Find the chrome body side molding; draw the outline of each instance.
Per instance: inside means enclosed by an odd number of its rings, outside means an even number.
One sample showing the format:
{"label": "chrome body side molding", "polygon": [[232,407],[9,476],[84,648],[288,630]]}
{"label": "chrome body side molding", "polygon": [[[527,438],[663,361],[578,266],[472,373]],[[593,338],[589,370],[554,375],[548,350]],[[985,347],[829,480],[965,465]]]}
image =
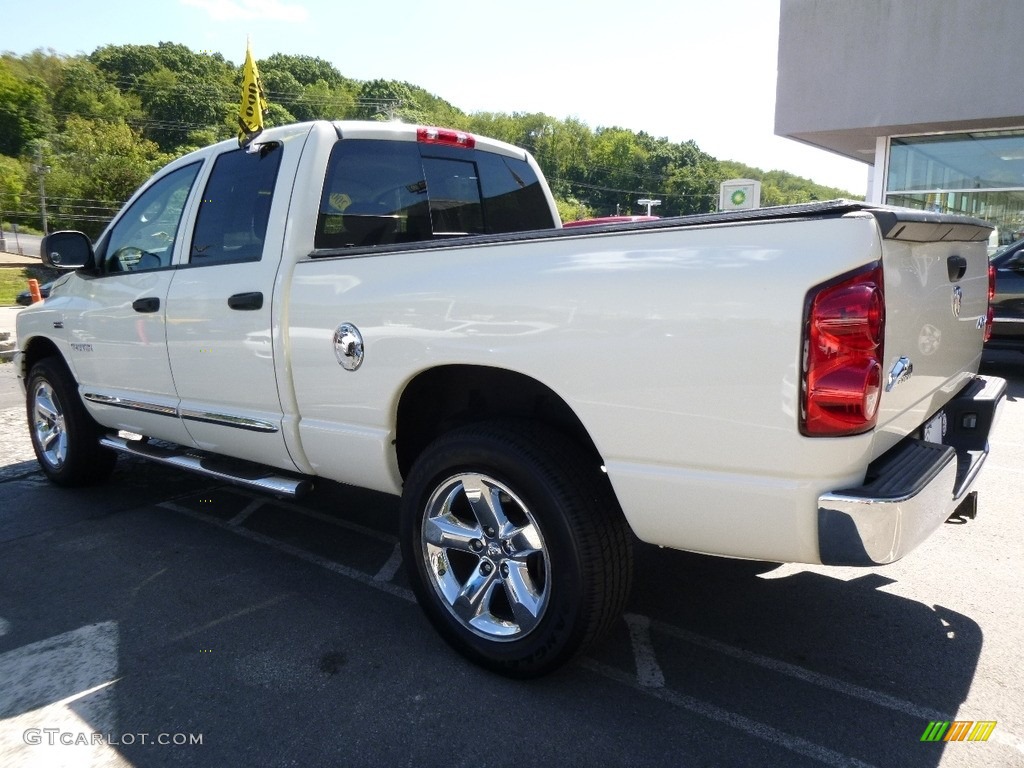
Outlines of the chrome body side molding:
{"label": "chrome body side molding", "polygon": [[89,392],[85,392],[82,397],[89,402],[103,405],[175,417],[180,416],[176,407],[159,404]]}
{"label": "chrome body side molding", "polygon": [[231,427],[257,432],[272,433],[278,432],[278,427],[271,422],[233,415],[196,411],[188,409],[179,409],[178,413],[182,419]]}
{"label": "chrome body side molding", "polygon": [[83,399],[96,404],[179,418],[194,421],[214,424],[263,433],[275,433],[279,431],[278,426],[269,421],[234,415],[192,410],[138,400],[89,392],[84,392]]}

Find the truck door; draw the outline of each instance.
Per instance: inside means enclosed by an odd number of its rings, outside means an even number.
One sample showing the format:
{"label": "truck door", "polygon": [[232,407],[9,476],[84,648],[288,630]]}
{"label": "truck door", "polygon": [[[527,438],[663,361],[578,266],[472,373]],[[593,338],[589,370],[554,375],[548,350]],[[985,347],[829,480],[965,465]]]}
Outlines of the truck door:
{"label": "truck door", "polygon": [[83,397],[101,422],[126,430],[187,444],[190,438],[176,415],[177,398],[165,347],[165,313],[168,289],[174,274],[174,253],[182,248],[182,215],[202,163],[195,162],[170,170],[140,194],[97,245],[94,268],[88,277],[76,283],[73,299],[66,306],[63,319],[70,343],[69,354]]}
{"label": "truck door", "polygon": [[[272,295],[280,263],[283,228],[290,181],[283,182],[279,200],[274,199],[278,178],[294,178],[294,167],[282,171],[282,161],[289,154],[278,141],[225,152],[217,157],[200,200],[188,252],[175,274],[167,298],[167,349],[183,422],[198,447],[222,454],[292,470],[281,432],[282,410],[276,382],[274,339],[279,332],[273,321]],[[271,217],[271,208],[280,206],[280,215]]]}

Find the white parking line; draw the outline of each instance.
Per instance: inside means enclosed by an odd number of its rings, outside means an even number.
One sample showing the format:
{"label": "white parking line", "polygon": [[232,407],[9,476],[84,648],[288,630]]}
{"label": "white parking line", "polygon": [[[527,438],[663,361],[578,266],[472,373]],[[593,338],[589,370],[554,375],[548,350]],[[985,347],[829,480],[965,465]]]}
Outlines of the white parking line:
{"label": "white parking line", "polygon": [[851,697],[926,720],[954,720],[953,716],[899,698],[827,676],[796,665],[756,654],[727,644],[653,619],[651,626],[658,631],[680,640],[712,650],[724,655]]}
{"label": "white parking line", "polygon": [[249,606],[220,617],[200,626],[174,636],[169,639],[174,642],[200,633],[210,628],[249,614],[254,613],[283,601],[287,598],[293,597],[295,593],[285,593],[255,605]]}
{"label": "white parking line", "polygon": [[637,670],[637,680],[640,686],[647,688],[662,688],[665,684],[664,676],[655,656],[650,635],[650,621],[648,617],[634,614],[626,614],[624,618],[628,627]]}
{"label": "white parking line", "polygon": [[581,666],[607,678],[647,695],[691,712],[702,717],[738,730],[752,737],[818,761],[826,765],[847,768],[870,768],[870,764],[798,737],[787,734],[763,723],[666,688],[644,687],[626,673],[586,657],[580,662]]}
{"label": "white parking line", "polygon": [[245,522],[245,520],[266,503],[266,499],[253,498],[248,505],[244,508],[233,518],[227,524],[231,526],[238,526]]}
{"label": "white parking line", "polygon": [[[844,681],[789,663],[756,654],[657,620],[650,620],[650,628],[675,638],[719,653],[817,686],[840,694],[928,721],[952,721],[958,719],[956,715],[930,708],[887,694]],[[1009,747],[1024,754],[1024,740],[1012,733],[997,728],[989,740]]]}
{"label": "white parking line", "polygon": [[[300,515],[323,522],[370,537],[389,544],[397,541],[396,537],[378,530],[316,511],[283,499],[277,499],[272,502],[274,506],[278,506]],[[258,495],[245,492],[238,489],[230,489],[234,492],[245,497],[260,500],[264,498]]]}
{"label": "white parking line", "polygon": [[401,547],[399,543],[396,543],[389,558],[373,578],[376,581],[390,582],[397,573],[402,563]]}
{"label": "white parking line", "polygon": [[416,602],[413,593],[409,590],[384,581],[377,581],[371,576],[363,572],[309,552],[271,537],[255,532],[243,527],[233,526],[223,521],[192,510],[173,502],[164,502],[156,505],[160,508],[182,514],[205,523],[213,525],[245,538],[258,542],[371,587],[410,602]]}

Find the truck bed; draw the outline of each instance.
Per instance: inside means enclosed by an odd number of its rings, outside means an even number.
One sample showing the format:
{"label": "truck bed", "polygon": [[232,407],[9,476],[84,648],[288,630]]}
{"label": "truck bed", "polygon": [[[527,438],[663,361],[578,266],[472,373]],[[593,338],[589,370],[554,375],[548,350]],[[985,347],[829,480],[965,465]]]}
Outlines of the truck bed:
{"label": "truck bed", "polygon": [[549,230],[536,230],[504,234],[460,236],[457,240],[442,239],[412,243],[398,243],[385,246],[353,247],[337,249],[317,249],[311,252],[310,258],[325,258],[337,256],[354,256],[387,251],[419,250],[441,248],[482,246],[493,243],[518,242],[557,238],[651,230],[689,228],[742,223],[840,217],[858,211],[868,211],[878,219],[882,236],[887,238],[908,239],[927,237],[931,240],[978,240],[992,230],[984,221],[972,217],[946,214],[938,214],[910,209],[896,209],[853,200],[837,199],[811,203],[766,207],[757,209],[696,214],[645,221],[623,222]]}

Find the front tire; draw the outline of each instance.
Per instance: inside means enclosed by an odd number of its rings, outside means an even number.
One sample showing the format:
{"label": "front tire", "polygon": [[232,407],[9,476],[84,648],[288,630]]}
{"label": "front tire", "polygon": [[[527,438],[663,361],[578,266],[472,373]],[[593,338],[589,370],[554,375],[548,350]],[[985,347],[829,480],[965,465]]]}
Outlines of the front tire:
{"label": "front tire", "polygon": [[632,573],[630,534],[607,479],[594,459],[565,437],[541,426],[515,422],[493,422],[462,427],[435,440],[415,463],[406,481],[400,520],[403,557],[416,597],[432,624],[455,649],[481,666],[511,677],[534,677],[550,672],[593,644],[621,614],[628,596]]}
{"label": "front tire", "polygon": [[116,461],[116,453],[98,444],[102,430],[90,416],[81,401],[74,380],[64,364],[55,358],[44,358],[32,367],[26,384],[28,396],[26,400],[28,425],[35,454],[43,471],[52,482],[67,487],[87,485],[103,481],[111,474]]}

